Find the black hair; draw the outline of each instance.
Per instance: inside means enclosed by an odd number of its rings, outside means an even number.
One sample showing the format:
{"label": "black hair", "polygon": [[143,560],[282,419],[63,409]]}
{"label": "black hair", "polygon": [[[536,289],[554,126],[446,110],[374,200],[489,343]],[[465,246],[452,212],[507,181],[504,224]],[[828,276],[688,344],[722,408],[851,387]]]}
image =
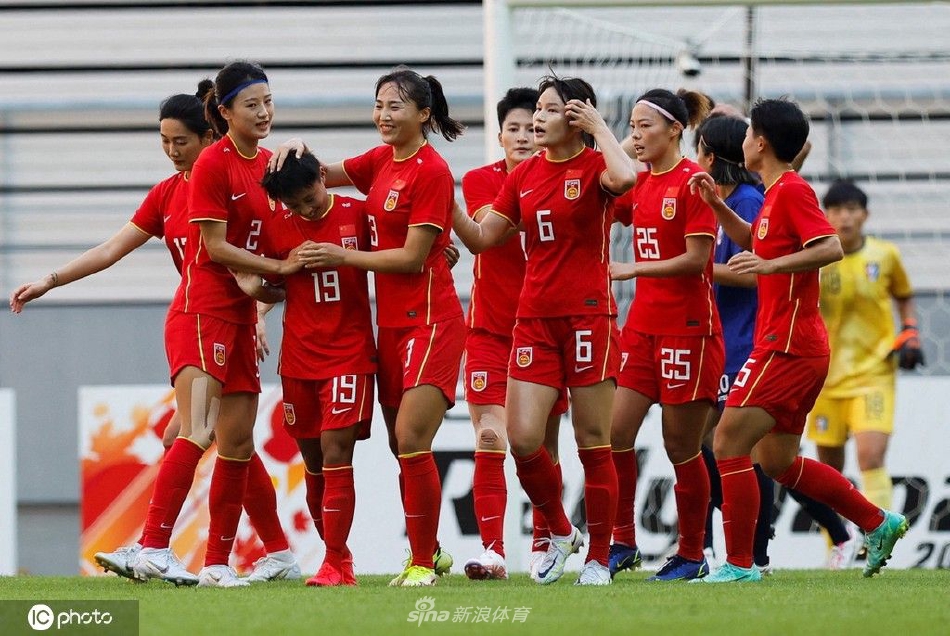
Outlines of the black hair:
{"label": "black hair", "polygon": [[753,106],[750,112],[751,127],[756,135],[765,137],[779,161],[790,163],[799,154],[808,138],[809,130],[808,119],[798,105],[785,97],[777,99],[760,99]]}
{"label": "black hair", "polygon": [[262,179],[261,184],[271,199],[284,201],[295,196],[305,189],[310,187],[320,179],[321,162],[309,151],[304,151],[299,157],[293,153],[288,154],[280,170],[270,171]]}
{"label": "black hair", "polygon": [[381,88],[386,84],[391,83],[395,85],[400,96],[404,100],[413,102],[419,110],[430,109],[430,115],[427,121],[423,123],[423,133],[426,137],[429,130],[434,131],[442,135],[447,141],[453,141],[462,134],[465,128],[463,124],[449,116],[449,109],[442,86],[434,76],[428,76],[424,77],[405,66],[398,66],[391,72],[377,79],[374,96],[378,96]]}
{"label": "black hair", "polygon": [[715,155],[709,172],[715,182],[722,185],[757,184],[757,180],[743,165],[744,159],[742,145],[748,126],[746,122],[738,118],[725,116],[713,116],[706,119],[696,131],[696,139],[697,149],[701,146],[704,153]]}
{"label": "black hair", "polygon": [[509,89],[501,100],[497,103],[497,114],[499,127],[502,127],[505,119],[510,111],[517,109],[524,109],[532,112],[535,110],[539,96],[539,92],[536,89],[528,87],[519,87]]}
{"label": "black hair", "polygon": [[859,205],[861,208],[867,210],[868,202],[867,194],[851,181],[847,180],[837,180],[831,184],[821,203],[825,210],[834,207],[843,206],[852,203]]}
{"label": "black hair", "polygon": [[168,97],[160,104],[159,120],[172,119],[178,120],[190,131],[200,137],[204,136],[212,127],[205,117],[204,109],[201,98],[213,84],[210,80],[204,79],[199,83],[197,94],[176,94]]}
{"label": "black hair", "polygon": [[[597,99],[593,87],[586,81],[580,78],[560,77],[553,73],[540,79],[538,89],[538,96],[549,88],[553,88],[565,105],[573,98],[583,102],[589,100],[592,106],[597,107]],[[594,148],[596,144],[592,135],[586,132],[582,132],[582,137],[586,146]]]}
{"label": "black hair", "polygon": [[223,118],[218,110],[219,105],[230,106],[237,94],[235,90],[250,82],[262,81],[267,83],[268,79],[262,67],[256,63],[242,60],[229,63],[217,73],[213,85],[208,87],[203,97],[205,116],[217,133],[222,136],[228,132],[228,122]]}
{"label": "black hair", "polygon": [[695,127],[705,120],[712,107],[712,101],[710,97],[700,92],[681,89],[674,93],[666,89],[658,88],[646,92],[637,98],[637,102],[644,100],[652,103],[662,108],[675,118],[672,120],[663,113],[656,111],[664,119],[671,123],[675,121],[680,123],[684,129]]}

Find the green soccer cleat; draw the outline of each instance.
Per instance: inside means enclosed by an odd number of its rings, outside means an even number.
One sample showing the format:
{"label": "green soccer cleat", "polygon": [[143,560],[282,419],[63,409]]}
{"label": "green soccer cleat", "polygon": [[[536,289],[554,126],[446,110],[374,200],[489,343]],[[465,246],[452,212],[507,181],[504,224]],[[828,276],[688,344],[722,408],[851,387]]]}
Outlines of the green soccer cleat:
{"label": "green soccer cleat", "polygon": [[760,570],[754,565],[750,568],[743,568],[732,564],[727,561],[715,571],[701,578],[690,580],[689,583],[719,583],[742,582],[759,582],[763,579]]}
{"label": "green soccer cleat", "polygon": [[867,550],[867,558],[863,573],[863,577],[871,577],[879,572],[891,556],[893,548],[897,541],[905,535],[909,527],[909,523],[903,515],[882,509],[884,518],[881,524],[865,536],[865,546]]}
{"label": "green soccer cleat", "polygon": [[438,578],[434,570],[426,567],[413,565],[409,567],[404,573],[400,586],[405,587],[412,587],[431,586],[435,585]]}

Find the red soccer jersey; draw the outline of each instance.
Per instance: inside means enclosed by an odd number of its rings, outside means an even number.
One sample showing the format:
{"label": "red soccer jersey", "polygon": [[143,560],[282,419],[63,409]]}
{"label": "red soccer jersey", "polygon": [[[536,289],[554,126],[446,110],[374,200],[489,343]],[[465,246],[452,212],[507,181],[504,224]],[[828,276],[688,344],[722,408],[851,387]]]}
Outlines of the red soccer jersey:
{"label": "red soccer jersey", "polygon": [[148,234],[164,240],[177,270],[181,274],[188,231],[187,204],[188,182],[183,173],[179,172],[154,186],[150,191],[130,221],[135,226]]}
{"label": "red soccer jersey", "polygon": [[[523,287],[525,272],[525,254],[519,233],[511,237],[503,244],[476,255],[474,265],[474,279],[469,307],[468,326],[511,337],[520,294]],[[474,218],[479,211],[488,212],[508,175],[505,160],[500,161],[469,171],[462,179],[462,188],[468,214]]]}
{"label": "red soccer jersey", "polygon": [[609,231],[613,216],[612,196],[601,187],[600,178],[607,166],[600,152],[585,147],[582,152],[568,160],[557,162],[549,160],[542,152],[522,162],[509,175],[491,209],[516,226],[523,225],[527,260],[525,278],[517,313],[518,318],[548,318],[577,315],[616,315],[616,308],[611,291],[609,272]]}
{"label": "red soccer jersey", "polygon": [[[758,276],[758,308],[755,331],[755,346],[794,355],[814,357],[829,355],[827,333],[819,311],[819,270]],[[836,234],[820,209],[814,190],[795,172],[789,171],[784,173],[766,192],[761,212],[751,226],[753,252],[764,259],[772,259],[797,252],[811,241]]]}
{"label": "red soccer jersey", "polygon": [[[366,271],[351,267],[305,269],[285,279],[286,296],[279,368],[279,375],[301,379],[325,379],[342,375],[376,373],[375,348]],[[339,245],[347,249],[369,249],[369,228],[362,201],[346,197],[331,195],[330,208],[320,219],[308,220],[289,212],[274,220],[271,243],[280,258],[286,258],[290,251],[306,240]]]}
{"label": "red soccer jersey", "polygon": [[[645,262],[671,259],[686,253],[686,238],[690,236],[707,236],[714,241],[717,229],[714,213],[697,194],[691,194],[687,183],[692,174],[702,170],[697,164],[684,158],[674,168],[662,173],[646,172],[639,174],[626,209],[617,211],[618,219],[633,217],[633,250],[635,261]],[[712,286],[713,272],[713,250],[702,273],[663,278],[637,277],[634,299],[624,328],[655,335],[714,335],[722,332]]]}
{"label": "red soccer jersey", "polygon": [[394,160],[392,147],[387,145],[376,147],[359,156],[345,160],[344,169],[354,186],[367,196],[365,207],[369,223],[371,251],[402,248],[405,244],[409,227],[429,226],[439,231],[420,273],[375,273],[377,324],[386,327],[400,327],[431,324],[463,315],[452,276],[443,252],[450,240],[451,217],[454,205],[454,180],[445,161],[427,142],[414,155],[402,160]]}
{"label": "red soccer jersey", "polygon": [[183,277],[171,307],[183,312],[208,314],[230,322],[244,324],[256,324],[255,301],[241,291],[228,268],[212,261],[201,239],[197,221],[226,221],[228,243],[255,253],[261,254],[264,228],[275,216],[276,203],[268,197],[260,182],[265,172],[271,152],[260,147],[255,157],[247,158],[240,154],[229,137],[225,137],[200,153],[192,171],[188,201],[188,218],[192,225],[189,231]]}

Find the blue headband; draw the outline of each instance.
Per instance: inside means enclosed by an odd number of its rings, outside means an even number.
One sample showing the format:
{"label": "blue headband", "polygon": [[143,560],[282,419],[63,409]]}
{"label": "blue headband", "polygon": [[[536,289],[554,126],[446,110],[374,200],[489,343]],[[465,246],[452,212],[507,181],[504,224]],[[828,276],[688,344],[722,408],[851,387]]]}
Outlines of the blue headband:
{"label": "blue headband", "polygon": [[219,100],[219,104],[224,105],[231,99],[237,95],[240,91],[249,86],[260,83],[267,83],[268,79],[253,79],[240,84]]}

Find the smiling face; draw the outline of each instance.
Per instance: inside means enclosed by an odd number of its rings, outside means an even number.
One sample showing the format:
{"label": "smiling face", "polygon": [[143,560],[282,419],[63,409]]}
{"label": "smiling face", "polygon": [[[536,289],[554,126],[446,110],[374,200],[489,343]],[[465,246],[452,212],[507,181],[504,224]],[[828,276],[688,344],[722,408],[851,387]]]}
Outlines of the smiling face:
{"label": "smiling face", "polygon": [[682,131],[682,125],[678,122],[671,122],[662,116],[659,112],[647,105],[638,103],[632,109],[630,121],[633,145],[637,160],[643,163],[657,164],[662,162],[672,152],[679,153],[679,138]]}
{"label": "smiling face", "polygon": [[203,136],[192,131],[178,119],[166,118],[160,121],[160,133],[162,148],[165,153],[173,163],[177,172],[189,172],[203,149],[212,143],[212,134],[210,130]]}
{"label": "smiling face", "polygon": [[515,108],[508,112],[503,122],[501,131],[498,136],[499,142],[505,153],[506,164],[509,170],[531,156],[536,150],[534,135],[533,113],[527,109]]}
{"label": "smiling face", "polygon": [[540,147],[550,148],[571,143],[574,137],[581,135],[578,130],[571,129],[568,118],[565,113],[565,104],[554,88],[549,86],[540,96],[533,116],[535,144]]}
{"label": "smiling face", "polygon": [[380,134],[383,143],[393,146],[397,151],[410,148],[414,151],[424,141],[423,123],[428,120],[430,112],[428,108],[420,110],[414,102],[405,98],[400,93],[399,88],[393,81],[382,85],[377,94],[373,114],[373,120]]}
{"label": "smiling face", "polygon": [[253,144],[267,137],[270,131],[274,114],[274,108],[272,95],[267,82],[252,84],[244,88],[234,97],[229,106],[219,105],[219,111],[228,124],[228,131],[231,136]]}

